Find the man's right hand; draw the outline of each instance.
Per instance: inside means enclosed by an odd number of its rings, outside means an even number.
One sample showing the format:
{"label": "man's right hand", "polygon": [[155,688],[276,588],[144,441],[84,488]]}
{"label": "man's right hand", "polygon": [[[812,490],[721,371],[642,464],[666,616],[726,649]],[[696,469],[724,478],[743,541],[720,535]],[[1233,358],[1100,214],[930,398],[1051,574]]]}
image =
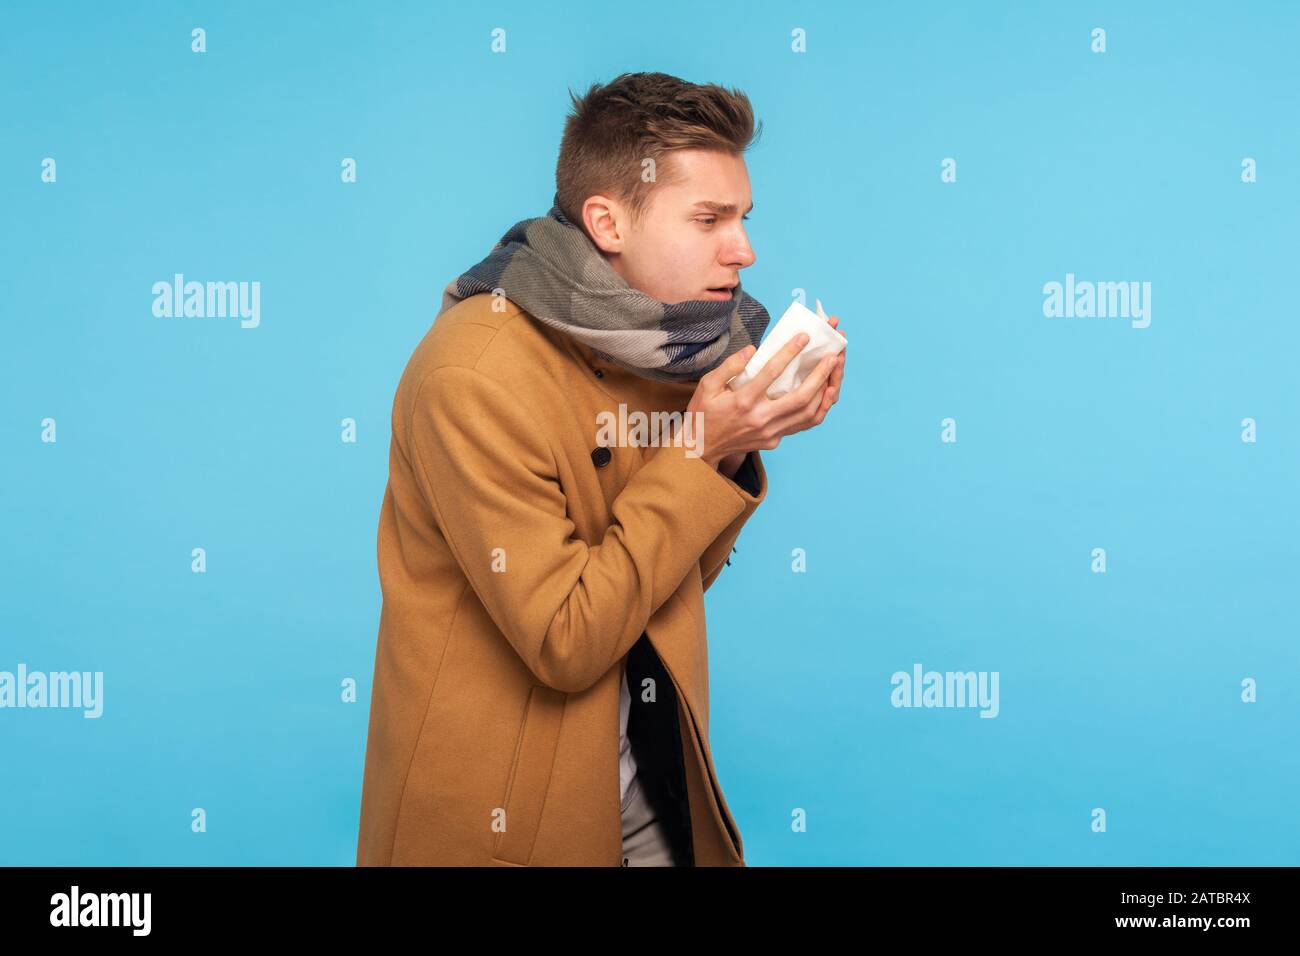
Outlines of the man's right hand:
{"label": "man's right hand", "polygon": [[798,354],[808,340],[807,333],[800,333],[772,357],[752,380],[734,391],[725,384],[742,371],[756,350],[753,344],[733,354],[717,368],[703,376],[687,408],[687,414],[703,413],[702,458],[715,469],[724,457],[757,449],[769,450],[777,448],[782,437],[820,423],[826,417],[821,398],[828,378],[839,356],[826,356],[797,389],[777,399],[769,399],[765,391]]}

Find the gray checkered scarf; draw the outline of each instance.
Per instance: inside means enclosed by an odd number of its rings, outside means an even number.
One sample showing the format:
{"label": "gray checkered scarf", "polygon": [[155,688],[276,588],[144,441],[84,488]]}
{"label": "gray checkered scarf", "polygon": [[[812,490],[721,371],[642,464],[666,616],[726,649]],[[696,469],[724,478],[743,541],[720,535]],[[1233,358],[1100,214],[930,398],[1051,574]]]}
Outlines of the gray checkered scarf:
{"label": "gray checkered scarf", "polygon": [[501,294],[537,320],[571,335],[608,361],[640,376],[661,381],[694,381],[749,344],[758,344],[771,318],[767,310],[737,285],[730,300],[688,300],[667,305],[631,287],[610,265],[582,228],[569,221],[559,209],[558,197],[546,216],[518,221],[493,248],[488,256],[446,286],[439,314],[466,297],[484,292]]}

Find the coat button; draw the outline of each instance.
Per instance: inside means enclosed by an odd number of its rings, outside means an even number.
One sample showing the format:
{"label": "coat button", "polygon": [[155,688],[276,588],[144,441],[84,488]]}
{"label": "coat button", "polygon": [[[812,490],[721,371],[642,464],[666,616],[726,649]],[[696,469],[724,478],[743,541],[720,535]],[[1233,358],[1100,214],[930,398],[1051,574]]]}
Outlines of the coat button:
{"label": "coat button", "polygon": [[603,378],[604,374],[602,370],[598,368],[593,368],[594,375],[598,378]]}
{"label": "coat button", "polygon": [[591,453],[591,457],[594,463],[598,468],[606,466],[612,459],[612,454],[608,447],[601,446],[594,449]]}

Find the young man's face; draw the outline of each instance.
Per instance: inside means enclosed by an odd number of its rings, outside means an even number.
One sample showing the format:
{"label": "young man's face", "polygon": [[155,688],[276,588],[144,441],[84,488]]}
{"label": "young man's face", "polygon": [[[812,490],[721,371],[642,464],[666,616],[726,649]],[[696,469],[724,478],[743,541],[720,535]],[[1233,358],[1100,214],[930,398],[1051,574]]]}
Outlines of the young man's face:
{"label": "young man's face", "polygon": [[666,304],[696,299],[725,300],[735,295],[728,287],[739,282],[739,271],[756,261],[742,221],[752,206],[749,179],[743,157],[713,150],[688,149],[672,152],[676,183],[662,182],[654,189],[638,223],[632,224],[629,211],[621,202],[601,194],[587,199],[582,210],[588,231],[613,268],[628,285]]}

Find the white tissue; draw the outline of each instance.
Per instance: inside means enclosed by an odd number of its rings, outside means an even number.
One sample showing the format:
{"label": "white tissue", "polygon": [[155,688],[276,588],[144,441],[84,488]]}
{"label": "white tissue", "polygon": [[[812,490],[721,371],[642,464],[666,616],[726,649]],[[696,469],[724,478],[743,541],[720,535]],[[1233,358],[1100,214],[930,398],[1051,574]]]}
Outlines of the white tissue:
{"label": "white tissue", "polygon": [[809,334],[809,341],[769,386],[766,393],[769,399],[776,399],[796,389],[816,368],[818,363],[827,355],[836,355],[846,347],[848,341],[829,324],[818,299],[817,304],[818,314],[814,314],[798,301],[794,300],[760,345],[743,370],[728,382],[729,387],[736,390],[751,381],[770,359],[795,336],[802,332]]}

